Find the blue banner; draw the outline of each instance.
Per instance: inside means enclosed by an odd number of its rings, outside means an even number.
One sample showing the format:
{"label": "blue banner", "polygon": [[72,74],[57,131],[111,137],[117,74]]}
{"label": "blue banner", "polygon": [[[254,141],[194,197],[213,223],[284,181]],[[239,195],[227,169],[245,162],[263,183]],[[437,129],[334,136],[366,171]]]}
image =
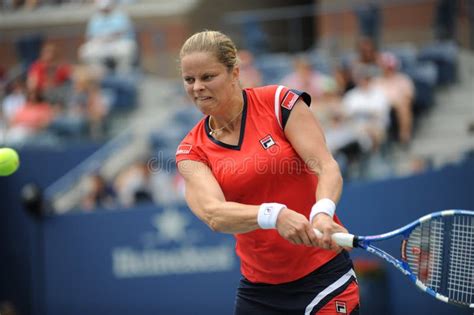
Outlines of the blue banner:
{"label": "blue banner", "polygon": [[235,292],[239,278],[239,262],[234,253],[234,240],[232,236],[213,232],[193,215],[186,207],[166,208],[161,209],[150,206],[128,211],[105,211],[100,213],[68,215],[52,218],[44,223],[45,243],[44,269],[46,310],[44,313],[50,315],[117,314],[231,314]]}

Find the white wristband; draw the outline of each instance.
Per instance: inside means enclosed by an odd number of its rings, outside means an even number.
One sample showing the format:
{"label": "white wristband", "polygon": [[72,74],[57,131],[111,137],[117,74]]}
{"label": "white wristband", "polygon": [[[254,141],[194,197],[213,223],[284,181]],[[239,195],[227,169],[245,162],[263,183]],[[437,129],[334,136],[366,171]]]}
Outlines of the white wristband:
{"label": "white wristband", "polygon": [[326,198],[323,198],[316,202],[312,207],[309,219],[311,223],[313,219],[318,213],[325,213],[331,217],[332,219],[335,213],[336,207],[336,206],[334,202],[330,199]]}
{"label": "white wristband", "polygon": [[279,214],[282,209],[286,208],[286,205],[277,203],[262,203],[258,211],[257,222],[261,229],[275,229],[277,220]]}

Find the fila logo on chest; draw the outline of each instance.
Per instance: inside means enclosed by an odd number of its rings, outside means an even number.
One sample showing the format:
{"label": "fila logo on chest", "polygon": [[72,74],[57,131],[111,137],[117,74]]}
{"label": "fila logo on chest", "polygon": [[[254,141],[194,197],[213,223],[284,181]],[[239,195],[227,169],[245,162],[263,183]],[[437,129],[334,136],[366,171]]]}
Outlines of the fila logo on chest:
{"label": "fila logo on chest", "polygon": [[271,135],[268,135],[261,139],[260,138],[260,142],[264,149],[267,150],[271,147],[276,144]]}

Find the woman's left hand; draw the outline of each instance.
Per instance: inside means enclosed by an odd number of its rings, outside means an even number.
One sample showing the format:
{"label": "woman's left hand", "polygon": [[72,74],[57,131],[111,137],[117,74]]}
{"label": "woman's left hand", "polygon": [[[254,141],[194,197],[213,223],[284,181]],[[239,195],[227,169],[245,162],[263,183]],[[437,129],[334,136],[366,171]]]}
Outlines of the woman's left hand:
{"label": "woman's left hand", "polygon": [[348,233],[347,229],[346,229],[338,224],[328,215],[324,213],[318,213],[313,219],[312,224],[313,228],[317,229],[323,234],[321,238],[318,239],[318,246],[322,248],[336,251],[340,251],[343,249],[339,245],[332,240],[331,235],[337,232]]}

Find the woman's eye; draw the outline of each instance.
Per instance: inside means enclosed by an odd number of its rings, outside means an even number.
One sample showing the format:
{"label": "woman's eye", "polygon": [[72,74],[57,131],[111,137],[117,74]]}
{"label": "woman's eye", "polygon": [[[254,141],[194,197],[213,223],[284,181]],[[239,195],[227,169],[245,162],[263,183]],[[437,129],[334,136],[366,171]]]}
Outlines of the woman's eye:
{"label": "woman's eye", "polygon": [[184,81],[188,84],[190,84],[194,82],[194,79],[192,78],[185,78]]}

